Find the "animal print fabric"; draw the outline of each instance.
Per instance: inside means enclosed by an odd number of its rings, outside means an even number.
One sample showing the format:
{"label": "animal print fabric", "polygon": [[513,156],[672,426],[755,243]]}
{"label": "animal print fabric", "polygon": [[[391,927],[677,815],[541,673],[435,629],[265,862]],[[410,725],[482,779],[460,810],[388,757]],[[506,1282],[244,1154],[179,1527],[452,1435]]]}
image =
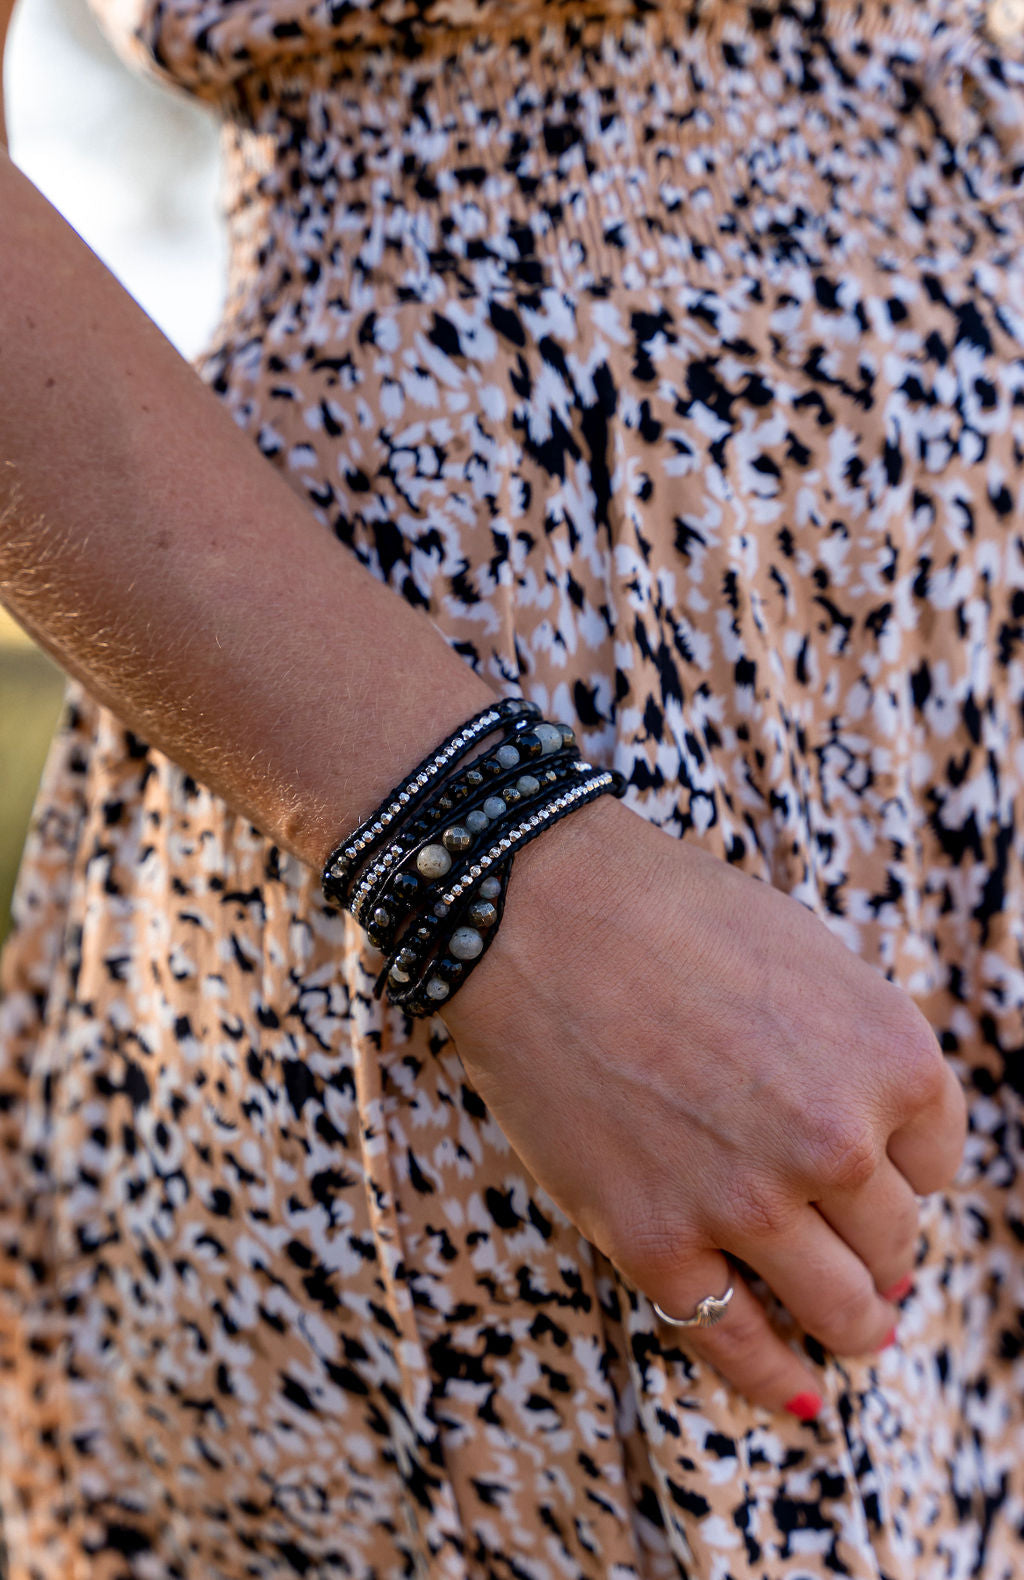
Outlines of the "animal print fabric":
{"label": "animal print fabric", "polygon": [[1009,1580],[1024,1568],[1022,1080],[1024,458],[1024,47],[990,42],[972,0],[579,4],[503,0],[111,0],[109,26],[156,70],[215,101],[224,120],[232,268],[229,306],[201,368],[212,389],[310,507],[310,518],[437,624],[468,664],[578,726],[587,755],[621,769],[638,814],[795,895],[921,1004],[968,1088],[973,1132],[958,1189],[926,1204],[917,1275],[894,1345],[872,1363],[839,1361],[803,1337],[827,1404],[815,1425],[753,1408],[693,1359],[535,1185],[468,1083],[441,1020],[411,1025],[370,998],[377,960],[319,898],[317,880],[75,688],[52,752],[24,865],[5,973],[0,1100],[0,1482],[12,1580],[821,1580]]}

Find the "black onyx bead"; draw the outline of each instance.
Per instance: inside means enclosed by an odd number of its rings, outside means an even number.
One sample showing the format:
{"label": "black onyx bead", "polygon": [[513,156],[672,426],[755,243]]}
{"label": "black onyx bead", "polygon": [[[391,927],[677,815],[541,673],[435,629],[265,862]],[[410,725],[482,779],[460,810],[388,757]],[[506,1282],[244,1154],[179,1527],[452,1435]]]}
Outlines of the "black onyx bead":
{"label": "black onyx bead", "polygon": [[411,870],[397,874],[392,883],[392,891],[398,899],[405,901],[411,900],[418,894],[420,887],[418,875]]}
{"label": "black onyx bead", "polygon": [[543,751],[543,742],[540,736],[533,730],[528,730],[516,736],[515,744],[522,757],[533,759],[540,756]]}
{"label": "black onyx bead", "polygon": [[483,761],[481,766],[484,772],[491,777],[495,777],[501,774],[504,770],[503,766],[497,758],[488,758]]}
{"label": "black onyx bead", "polygon": [[464,963],[450,956],[444,956],[437,962],[436,969],[437,973],[449,982],[459,980],[464,971]]}
{"label": "black onyx bead", "polygon": [[557,727],[560,731],[562,736],[563,747],[569,748],[577,745],[576,738],[572,727],[564,723],[559,723]]}

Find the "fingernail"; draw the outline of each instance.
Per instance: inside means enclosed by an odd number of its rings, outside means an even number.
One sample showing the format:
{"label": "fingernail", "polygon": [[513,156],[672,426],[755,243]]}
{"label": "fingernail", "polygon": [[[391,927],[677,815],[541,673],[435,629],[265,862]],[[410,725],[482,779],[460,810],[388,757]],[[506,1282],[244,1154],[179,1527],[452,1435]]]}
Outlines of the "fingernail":
{"label": "fingernail", "polygon": [[892,1346],[895,1342],[897,1337],[897,1330],[895,1325],[890,1331],[882,1343],[879,1347],[880,1351]]}
{"label": "fingernail", "polygon": [[803,1422],[809,1422],[815,1419],[821,1410],[823,1402],[820,1396],[812,1392],[802,1392],[786,1402],[785,1409]]}
{"label": "fingernail", "polygon": [[895,1304],[901,1302],[912,1290],[914,1283],[913,1275],[908,1274],[894,1285],[887,1291],[882,1292],[882,1298]]}

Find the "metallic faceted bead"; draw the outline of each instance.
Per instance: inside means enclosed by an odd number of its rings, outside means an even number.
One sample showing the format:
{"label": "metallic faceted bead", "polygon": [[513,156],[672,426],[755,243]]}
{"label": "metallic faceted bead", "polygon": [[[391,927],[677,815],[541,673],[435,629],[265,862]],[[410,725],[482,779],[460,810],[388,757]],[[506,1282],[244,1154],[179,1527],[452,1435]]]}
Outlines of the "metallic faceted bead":
{"label": "metallic faceted bead", "polygon": [[497,907],[488,900],[482,899],[473,903],[468,912],[468,918],[475,928],[484,929],[492,927],[497,919]]}
{"label": "metallic faceted bead", "polygon": [[428,980],[425,989],[426,996],[432,1001],[439,1002],[448,997],[450,990],[449,985],[438,976],[433,976]]}
{"label": "metallic faceted bead", "polygon": [[561,748],[562,744],[562,736],[560,728],[556,725],[546,722],[542,722],[536,726],[535,734],[540,738],[542,745],[542,754],[547,755]]}
{"label": "metallic faceted bead", "polygon": [[449,852],[458,853],[467,849],[471,843],[471,834],[467,827],[455,824],[449,827],[442,833],[442,841],[444,846]]}
{"label": "metallic faceted bead", "polygon": [[502,796],[508,806],[516,803],[521,799],[519,789],[514,785],[509,785],[502,788]]}
{"label": "metallic faceted bead", "polygon": [[392,915],[387,909],[381,906],[376,908],[373,913],[371,919],[371,923],[375,928],[382,929],[389,927],[392,922]]}
{"label": "metallic faceted bead", "polygon": [[516,766],[520,760],[520,754],[516,747],[509,743],[500,747],[496,754],[497,759],[503,768],[508,769]]}
{"label": "metallic faceted bead", "polygon": [[420,874],[427,879],[432,880],[442,877],[450,871],[452,864],[451,856],[442,844],[428,844],[420,850],[416,858],[416,867]]}
{"label": "metallic faceted bead", "polygon": [[1005,44],[1024,38],[1024,0],[989,0],[986,12],[984,27],[986,32],[992,40],[998,44]]}
{"label": "metallic faceted bead", "polygon": [[450,953],[457,959],[466,961],[476,959],[481,953],[483,949],[483,939],[480,933],[473,928],[467,927],[459,927],[453,934],[449,943]]}
{"label": "metallic faceted bead", "polygon": [[444,811],[449,811],[453,808],[454,803],[450,795],[447,793],[438,798],[437,803],[438,808]]}
{"label": "metallic faceted bead", "polygon": [[393,966],[399,970],[408,971],[416,962],[416,952],[406,946],[399,950],[394,959]]}
{"label": "metallic faceted bead", "polygon": [[483,803],[483,810],[487,817],[492,820],[500,817],[504,815],[507,809],[505,801],[500,796],[491,796]]}
{"label": "metallic faceted bead", "polygon": [[534,775],[523,775],[517,782],[517,788],[523,796],[527,796],[532,795],[538,792],[540,788],[540,782]]}
{"label": "metallic faceted bead", "polygon": [[490,820],[486,813],[480,809],[476,809],[468,814],[465,820],[466,827],[473,833],[481,833],[488,825]]}
{"label": "metallic faceted bead", "polygon": [[482,898],[492,900],[498,897],[501,892],[501,882],[499,878],[492,876],[485,879],[479,886],[479,894]]}
{"label": "metallic faceted bead", "polygon": [[485,778],[479,769],[474,768],[467,771],[465,778],[467,784],[472,787],[476,788],[483,784]]}

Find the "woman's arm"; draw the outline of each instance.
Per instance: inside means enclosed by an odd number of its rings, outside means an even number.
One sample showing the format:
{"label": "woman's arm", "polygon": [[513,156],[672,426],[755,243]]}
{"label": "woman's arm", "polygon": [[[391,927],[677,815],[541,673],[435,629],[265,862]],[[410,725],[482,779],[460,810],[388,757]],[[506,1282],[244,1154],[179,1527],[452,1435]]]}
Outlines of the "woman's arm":
{"label": "woman's arm", "polygon": [[4,155],[0,154],[0,597],[53,655],[143,736],[192,771],[283,845],[314,865],[440,737],[494,694],[453,652],[428,621],[372,577],[312,516],[119,285]]}

